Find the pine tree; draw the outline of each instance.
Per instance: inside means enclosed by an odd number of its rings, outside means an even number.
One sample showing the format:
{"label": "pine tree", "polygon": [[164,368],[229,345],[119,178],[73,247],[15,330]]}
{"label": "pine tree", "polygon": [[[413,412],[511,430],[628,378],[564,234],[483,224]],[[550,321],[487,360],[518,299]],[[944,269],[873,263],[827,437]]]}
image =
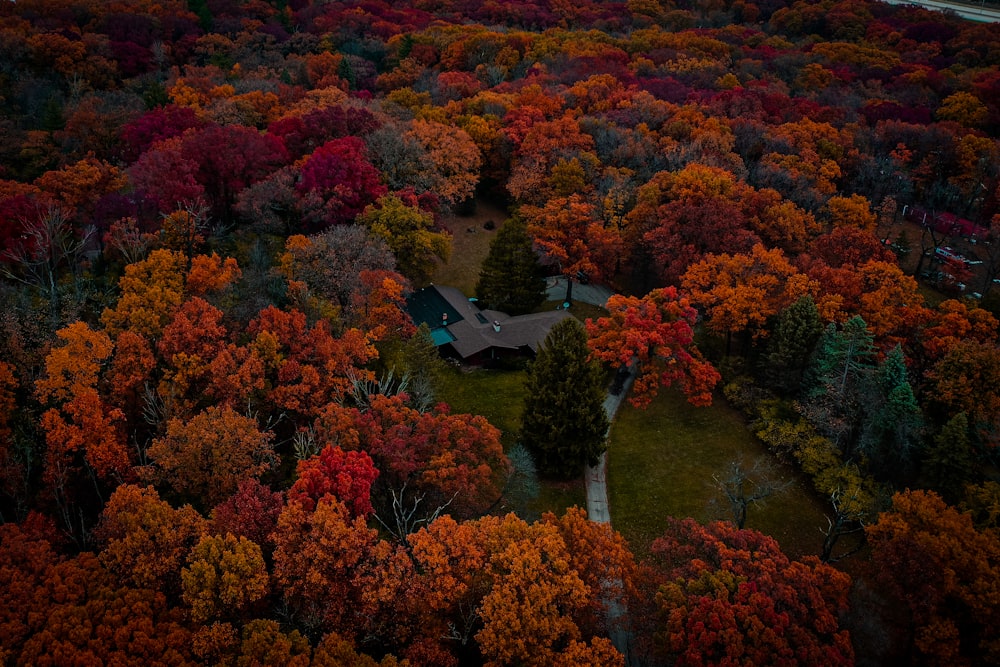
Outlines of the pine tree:
{"label": "pine tree", "polygon": [[513,218],[504,223],[491,243],[489,253],[483,263],[476,289],[476,297],[489,308],[503,311],[513,315],[531,312],[544,301],[545,283],[540,266],[524,221],[518,218]]}
{"label": "pine tree", "polygon": [[913,459],[913,451],[919,442],[922,425],[921,412],[908,379],[904,355],[897,345],[878,366],[862,403],[866,412],[858,447],[869,457],[869,464],[873,472],[880,477],[900,476],[906,472]]}
{"label": "pine tree", "polygon": [[803,412],[822,434],[835,442],[846,461],[854,455],[860,434],[867,398],[865,394],[875,370],[873,337],[862,318],[856,315],[844,323],[840,330],[832,322],[826,329],[820,339],[803,383]]}
{"label": "pine tree", "polygon": [[940,493],[947,500],[954,503],[961,499],[964,487],[968,483],[977,479],[979,475],[976,466],[975,452],[969,436],[969,425],[966,413],[960,412],[945,424],[941,431],[925,449],[922,464],[922,482]]}
{"label": "pine tree", "polygon": [[581,322],[568,317],[553,327],[528,370],[527,391],[522,418],[521,440],[535,458],[539,471],[544,475],[569,479],[578,476],[585,464],[594,465],[606,447],[605,439],[609,424],[603,405],[605,396],[603,374],[600,364],[590,359],[586,332]]}
{"label": "pine tree", "polygon": [[823,325],[816,306],[811,296],[802,297],[783,310],[779,315],[764,361],[765,366],[763,372],[770,386],[779,391],[787,393],[795,393],[799,388],[804,367],[823,331]]}
{"label": "pine tree", "polygon": [[840,330],[832,323],[827,326],[820,339],[808,371],[804,391],[807,396],[812,397],[818,394],[832,394],[837,398],[843,398],[851,392],[852,386],[858,384],[861,378],[870,372],[874,367],[873,361],[875,352],[873,335],[868,331],[865,321],[859,316],[854,316],[843,324]]}

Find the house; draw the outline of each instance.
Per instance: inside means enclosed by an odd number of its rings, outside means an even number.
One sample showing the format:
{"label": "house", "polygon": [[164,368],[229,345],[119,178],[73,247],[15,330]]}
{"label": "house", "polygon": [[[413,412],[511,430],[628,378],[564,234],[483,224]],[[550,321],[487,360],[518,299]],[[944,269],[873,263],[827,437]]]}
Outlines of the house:
{"label": "house", "polygon": [[533,357],[553,326],[570,315],[565,309],[515,316],[498,311],[480,309],[474,299],[469,299],[458,289],[446,286],[431,285],[414,292],[407,300],[407,309],[415,324],[427,323],[433,340],[443,355],[457,357],[468,363],[488,363],[494,360],[520,356]]}

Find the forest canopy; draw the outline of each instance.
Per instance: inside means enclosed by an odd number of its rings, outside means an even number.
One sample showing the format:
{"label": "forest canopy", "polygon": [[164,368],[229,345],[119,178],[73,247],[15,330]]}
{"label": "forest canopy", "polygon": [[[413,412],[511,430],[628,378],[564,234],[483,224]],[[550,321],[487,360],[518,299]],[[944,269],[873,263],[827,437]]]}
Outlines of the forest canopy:
{"label": "forest canopy", "polygon": [[[21,0],[0,5],[0,663],[135,662],[180,664],[560,665],[699,664],[754,654],[797,664],[850,664],[872,649],[851,641],[864,610],[850,609],[851,578],[836,563],[857,542],[861,585],[899,603],[892,630],[914,663],[980,664],[997,660],[998,448],[1000,436],[1000,24],[965,21],[952,13],[860,0],[599,1]],[[637,365],[630,401],[640,408],[673,385],[697,406],[725,400],[747,414],[748,427],[780,460],[799,469],[831,510],[819,558],[789,559],[766,534],[676,516],[648,554],[635,554],[620,534],[571,507],[533,517],[511,512],[510,492],[532,459],[483,415],[459,413],[436,398],[443,367],[428,331],[410,318],[405,299],[453,257],[448,225],[487,202],[511,217],[480,281],[481,298],[519,312],[543,309],[541,275],[566,277],[568,304],[575,284],[594,281],[615,291],[604,312],[579,327],[579,364],[596,384],[630,362]],[[595,443],[571,461],[570,474],[605,448]],[[565,459],[539,466],[565,474]]]}

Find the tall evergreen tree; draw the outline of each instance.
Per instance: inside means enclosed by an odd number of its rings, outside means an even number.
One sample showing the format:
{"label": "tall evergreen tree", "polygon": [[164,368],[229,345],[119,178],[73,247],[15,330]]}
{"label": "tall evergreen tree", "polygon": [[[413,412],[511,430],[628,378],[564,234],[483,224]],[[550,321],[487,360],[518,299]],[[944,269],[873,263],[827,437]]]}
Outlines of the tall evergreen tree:
{"label": "tall evergreen tree", "polygon": [[877,367],[863,401],[865,416],[859,441],[859,447],[869,459],[870,468],[878,476],[884,478],[904,476],[913,462],[913,452],[919,443],[922,426],[921,412],[908,379],[904,355],[897,345]]}
{"label": "tall evergreen tree", "polygon": [[969,425],[966,413],[960,412],[945,424],[940,432],[924,450],[922,462],[922,482],[940,493],[948,502],[955,503],[961,500],[965,485],[978,480],[981,474],[977,471],[975,452],[969,434]]}
{"label": "tall evergreen tree", "polygon": [[823,331],[823,325],[816,306],[811,296],[805,295],[780,312],[769,344],[767,353],[762,360],[764,365],[763,374],[769,386],[783,393],[794,393],[798,391],[805,366]]}
{"label": "tall evergreen tree", "polygon": [[544,301],[545,283],[540,266],[524,221],[516,217],[504,223],[490,244],[490,250],[482,265],[475,295],[489,308],[503,311],[513,315],[531,312]]}
{"label": "tall evergreen tree", "polygon": [[553,327],[528,370],[527,391],[522,418],[521,440],[535,458],[538,469],[544,475],[568,479],[580,475],[585,464],[594,465],[605,450],[609,421],[603,406],[605,395],[602,369],[599,363],[590,359],[586,332],[582,324],[574,318],[567,318]]}
{"label": "tall evergreen tree", "polygon": [[866,394],[875,370],[875,351],[873,337],[862,317],[856,316],[844,323],[839,330],[833,322],[826,328],[817,345],[803,384],[803,412],[822,434],[834,441],[846,461],[852,458],[859,438],[867,400]]}

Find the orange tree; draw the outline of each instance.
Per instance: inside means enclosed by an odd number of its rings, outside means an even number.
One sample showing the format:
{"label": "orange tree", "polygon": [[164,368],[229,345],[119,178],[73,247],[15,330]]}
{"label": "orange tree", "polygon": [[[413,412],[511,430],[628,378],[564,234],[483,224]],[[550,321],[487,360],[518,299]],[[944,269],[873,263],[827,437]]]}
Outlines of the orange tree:
{"label": "orange tree", "polygon": [[712,398],[711,391],[721,377],[712,365],[703,359],[693,340],[693,327],[698,316],[687,298],[680,296],[674,287],[655,289],[642,298],[614,295],[607,302],[609,316],[586,321],[590,347],[595,358],[607,363],[626,365],[638,360],[638,374],[630,402],[637,407],[646,407],[662,386],[680,385],[693,405],[710,405]]}
{"label": "orange tree", "polygon": [[958,665],[995,663],[1000,656],[1000,539],[994,530],[976,530],[970,515],[948,505],[933,492],[917,490],[895,494],[891,511],[882,514],[877,524],[868,528],[867,532],[878,573],[892,595],[902,602],[909,613],[916,647],[929,663]]}

